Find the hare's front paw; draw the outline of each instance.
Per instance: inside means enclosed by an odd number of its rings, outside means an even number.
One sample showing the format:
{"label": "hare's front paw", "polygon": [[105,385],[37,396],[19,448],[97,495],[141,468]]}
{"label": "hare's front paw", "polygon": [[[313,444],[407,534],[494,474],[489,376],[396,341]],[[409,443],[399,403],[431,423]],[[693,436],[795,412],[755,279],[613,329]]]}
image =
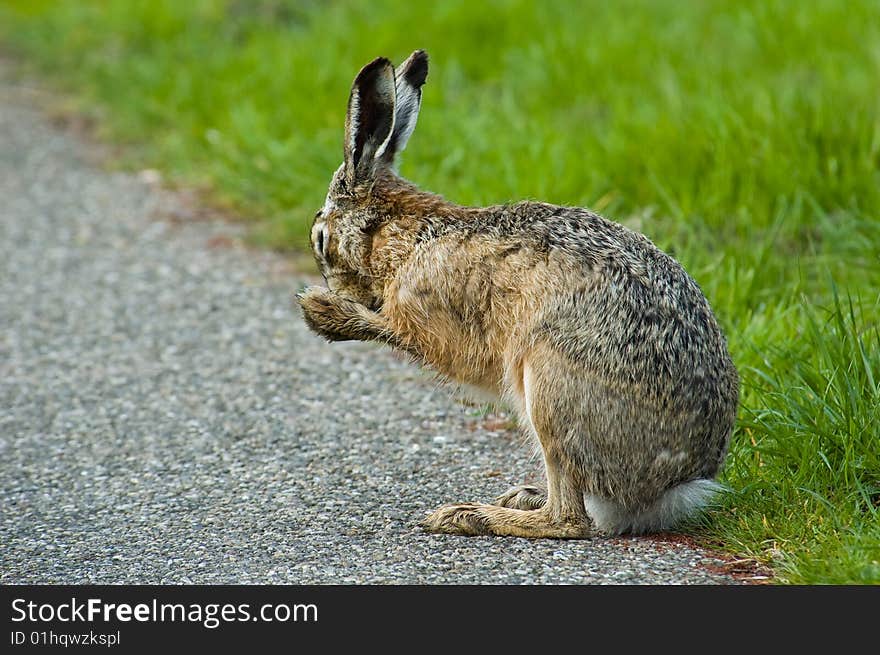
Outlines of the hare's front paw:
{"label": "hare's front paw", "polygon": [[494,500],[492,504],[497,506],[523,510],[536,510],[542,508],[547,503],[546,491],[537,487],[525,485],[521,485],[512,488]]}
{"label": "hare's front paw", "polygon": [[348,334],[347,328],[357,316],[357,304],[349,300],[342,298],[328,289],[320,287],[309,287],[296,296],[303,312],[303,318],[310,329],[321,336],[331,341],[349,340],[353,337]]}

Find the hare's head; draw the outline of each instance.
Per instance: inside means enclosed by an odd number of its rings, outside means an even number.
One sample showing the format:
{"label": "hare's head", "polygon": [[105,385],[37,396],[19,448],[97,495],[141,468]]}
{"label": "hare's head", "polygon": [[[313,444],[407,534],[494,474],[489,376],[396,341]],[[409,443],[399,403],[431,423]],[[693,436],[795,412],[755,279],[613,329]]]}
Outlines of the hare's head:
{"label": "hare's head", "polygon": [[415,52],[395,70],[388,58],[377,58],[360,70],[352,85],[345,124],[344,159],[332,178],[324,206],[315,216],[310,235],[310,243],[322,273],[332,291],[373,308],[381,304],[381,281],[375,279],[370,262],[374,236],[383,225],[394,218],[387,205],[378,199],[380,189],[392,187],[399,181],[393,169],[396,157],[404,148],[415,126],[420,106],[421,88],[427,76],[428,64],[427,54],[420,50]]}

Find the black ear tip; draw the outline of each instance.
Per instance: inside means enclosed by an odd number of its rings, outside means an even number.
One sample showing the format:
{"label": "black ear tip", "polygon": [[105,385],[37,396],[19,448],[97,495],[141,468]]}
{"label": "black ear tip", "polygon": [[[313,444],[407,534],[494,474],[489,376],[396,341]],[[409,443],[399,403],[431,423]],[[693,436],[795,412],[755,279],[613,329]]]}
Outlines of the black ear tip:
{"label": "black ear tip", "polygon": [[420,49],[413,52],[408,59],[409,63],[405,72],[405,76],[408,82],[417,88],[421,87],[425,83],[428,72],[428,56],[426,51]]}
{"label": "black ear tip", "polygon": [[388,58],[384,57],[378,57],[365,66],[365,68],[374,68],[372,67],[380,68],[388,66],[393,66],[391,62]]}
{"label": "black ear tip", "polygon": [[393,76],[393,65],[390,60],[384,57],[377,57],[361,69],[355,79],[356,83],[363,82],[374,79],[383,73],[389,74]]}
{"label": "black ear tip", "polygon": [[394,66],[391,62],[391,60],[386,57],[376,57],[375,59],[361,69],[361,72],[368,71],[376,71],[381,70],[384,68],[394,68]]}

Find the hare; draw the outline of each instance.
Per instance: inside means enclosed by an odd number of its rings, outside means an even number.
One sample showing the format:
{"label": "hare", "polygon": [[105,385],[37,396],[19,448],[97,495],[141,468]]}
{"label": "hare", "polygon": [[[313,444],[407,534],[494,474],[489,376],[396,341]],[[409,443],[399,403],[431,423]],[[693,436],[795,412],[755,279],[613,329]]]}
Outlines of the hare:
{"label": "hare", "polygon": [[345,120],[343,163],[333,175],[323,208],[316,213],[309,240],[328,288],[309,287],[298,296],[306,325],[329,341],[359,340],[385,343],[451,380],[482,389],[512,407],[542,453],[547,487],[519,486],[490,503],[449,504],[434,511],[422,523],[428,531],[466,535],[500,535],[536,538],[576,538],[669,530],[703,506],[720,487],[713,479],[722,465],[737,412],[739,380],[724,337],[704,295],[680,264],[642,235],[585,209],[529,201],[482,208],[458,206],[397,176],[394,163],[414,130],[428,68],[428,56],[420,49],[395,69],[388,59],[379,57],[362,68],[353,82]]}

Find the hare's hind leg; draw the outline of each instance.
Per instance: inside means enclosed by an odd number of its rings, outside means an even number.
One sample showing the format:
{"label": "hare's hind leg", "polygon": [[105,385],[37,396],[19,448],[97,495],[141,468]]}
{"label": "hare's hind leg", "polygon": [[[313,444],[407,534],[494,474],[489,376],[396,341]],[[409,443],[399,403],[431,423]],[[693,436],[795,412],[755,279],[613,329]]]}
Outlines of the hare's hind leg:
{"label": "hare's hind leg", "polygon": [[545,506],[547,501],[547,494],[546,490],[535,486],[527,485],[519,485],[512,488],[494,500],[492,504],[497,506],[524,510],[536,510]]}
{"label": "hare's hind leg", "polygon": [[540,538],[584,538],[593,536],[594,532],[585,508],[582,486],[568,473],[574,469],[565,459],[564,449],[558,447],[556,441],[560,438],[555,433],[550,419],[552,407],[542,405],[541,394],[535,392],[535,379],[527,361],[522,366],[522,385],[517,385],[528,424],[539,440],[543,451],[548,485],[545,500],[538,508],[528,507],[527,497],[541,498],[541,493],[524,492],[522,488],[514,488],[495,502],[516,503],[518,507],[491,505],[472,503],[446,505],[432,512],[423,523],[429,531],[467,535],[495,535]]}

